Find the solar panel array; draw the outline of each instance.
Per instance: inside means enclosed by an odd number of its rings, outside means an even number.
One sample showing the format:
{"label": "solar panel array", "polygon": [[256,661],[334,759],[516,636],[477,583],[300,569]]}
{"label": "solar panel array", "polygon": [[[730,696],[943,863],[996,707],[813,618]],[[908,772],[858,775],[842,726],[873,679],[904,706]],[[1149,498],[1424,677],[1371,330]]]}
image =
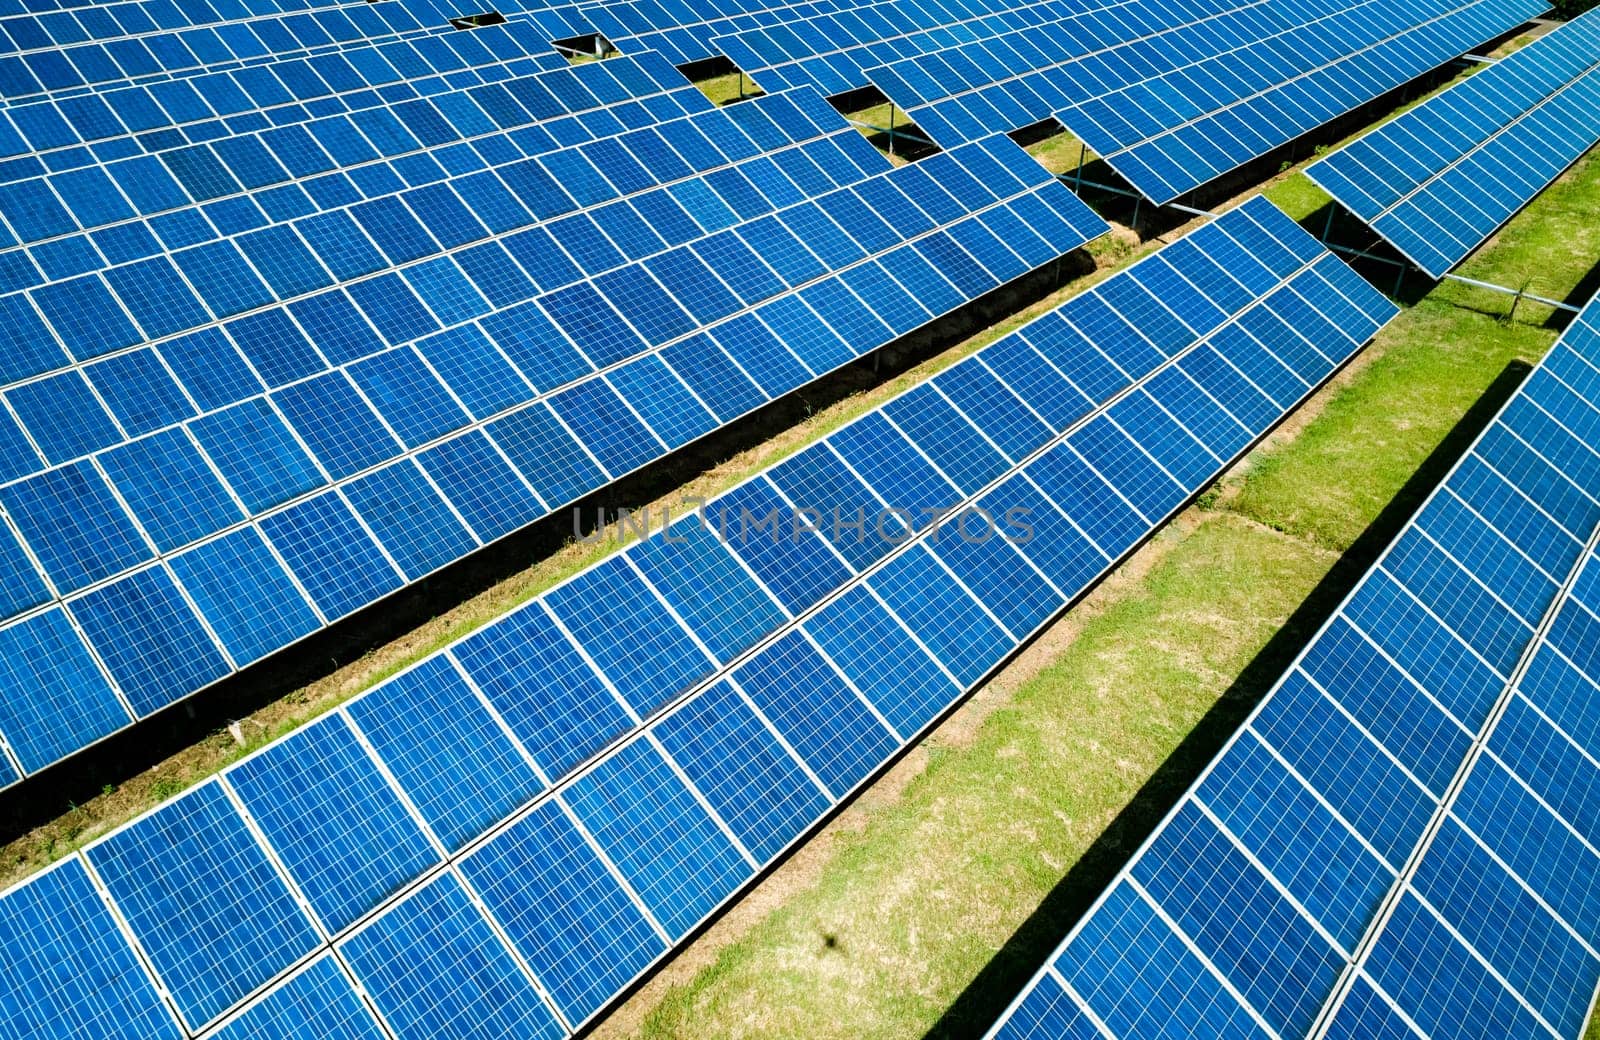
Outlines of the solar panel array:
{"label": "solar panel array", "polygon": [[6,986],[27,999],[0,1001],[8,1036],[171,1038],[209,1028],[228,1038],[300,1035],[392,1037],[560,1036],[582,1026],[1293,407],[1394,315],[1396,309],[1268,203],[1258,199],[1222,217],[634,545],[0,896]]}
{"label": "solar panel array", "polygon": [[1083,919],[990,1035],[997,1039],[1187,1035],[1369,1038],[1578,1036],[1600,977],[1600,825],[1592,806],[1600,771],[1595,652],[1600,640],[1600,304],[1591,304],[1412,519],[1249,720]]}
{"label": "solar panel array", "polygon": [[1147,197],[1164,204],[1414,78],[1546,9],[1541,0],[1423,0],[1320,0],[1314,3],[1210,6],[1161,4],[1153,24],[1166,30],[1127,40],[1128,10],[1114,9],[893,63],[869,73],[875,83],[939,144],[949,145],[985,133],[1015,129],[1053,115]]}
{"label": "solar panel array", "polygon": [[1431,276],[1441,278],[1600,139],[1600,17],[1592,11],[1538,38],[1531,44],[1310,166],[1306,174]]}
{"label": "solar panel array", "polygon": [[317,108],[288,103],[257,125],[212,122],[101,138],[130,153],[111,161],[83,155],[44,167],[32,155],[0,189],[0,211],[19,242],[3,253],[0,440],[0,653],[0,728],[14,773],[30,774],[773,399],[1073,250],[1109,227],[1009,141],[997,137],[897,170],[809,89],[718,109],[654,54],[546,71],[515,57],[526,29],[493,27],[448,38],[480,64],[439,80],[428,97],[372,90],[392,62]]}

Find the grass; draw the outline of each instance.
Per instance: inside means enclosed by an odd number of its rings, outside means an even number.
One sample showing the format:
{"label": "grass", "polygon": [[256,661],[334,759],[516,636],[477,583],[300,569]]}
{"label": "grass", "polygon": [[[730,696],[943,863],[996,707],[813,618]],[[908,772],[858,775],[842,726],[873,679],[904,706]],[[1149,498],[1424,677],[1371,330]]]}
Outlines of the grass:
{"label": "grass", "polygon": [[765,93],[752,79],[740,72],[733,72],[697,80],[695,84],[714,104],[724,105],[753,97],[760,96]]}
{"label": "grass", "polygon": [[[1190,510],[1024,654],[690,949],[602,1024],[598,1036],[647,1038],[903,1038],[976,1035],[1004,1005],[1158,817],[1216,749],[1466,443],[1458,424],[1472,410],[1472,429],[1488,419],[1485,391],[1501,398],[1558,335],[1537,310],[1519,309],[1515,320],[1446,284],[1403,313],[1353,367]],[[1600,207],[1600,158],[1593,154],[1466,266],[1474,278],[1536,268],[1547,291],[1565,296],[1588,283],[1598,248],[1570,247],[1574,215]]]}

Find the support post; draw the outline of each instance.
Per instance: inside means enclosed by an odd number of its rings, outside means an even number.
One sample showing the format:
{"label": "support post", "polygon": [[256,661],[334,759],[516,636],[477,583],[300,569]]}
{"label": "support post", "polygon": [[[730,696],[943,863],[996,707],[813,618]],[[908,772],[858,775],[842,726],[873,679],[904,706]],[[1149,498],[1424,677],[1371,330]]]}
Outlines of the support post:
{"label": "support post", "polygon": [[1140,212],[1142,204],[1142,197],[1136,198],[1131,222],[1131,228],[1137,235]]}
{"label": "support post", "polygon": [[892,157],[895,153],[895,105],[891,102],[889,108],[889,129],[888,152]]}
{"label": "support post", "polygon": [[1080,139],[1080,156],[1077,164],[1076,177],[1076,190],[1081,192],[1083,184],[1083,170],[1086,154],[1086,146]]}
{"label": "support post", "polygon": [[1331,201],[1328,205],[1328,216],[1321,237],[1321,241],[1326,243],[1330,236],[1336,210],[1336,203]]}

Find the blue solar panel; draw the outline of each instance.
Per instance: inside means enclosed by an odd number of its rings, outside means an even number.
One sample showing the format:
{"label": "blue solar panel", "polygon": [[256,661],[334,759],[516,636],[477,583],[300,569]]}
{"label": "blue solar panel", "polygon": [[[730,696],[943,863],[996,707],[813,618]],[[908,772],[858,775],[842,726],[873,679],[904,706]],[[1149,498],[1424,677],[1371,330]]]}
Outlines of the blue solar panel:
{"label": "blue solar panel", "polygon": [[[1123,506],[1107,457],[1077,437],[1135,388],[1176,414],[1192,414],[1196,392],[1228,409],[1241,379],[1174,382],[1159,375],[1208,350],[1229,367],[1235,350],[1219,331],[1191,338],[1053,422],[1038,408],[1059,386],[1035,377],[1010,383],[1011,372],[1069,356],[1056,338],[1107,299],[1127,299],[1119,283],[1159,277],[1157,253],[897,400],[945,403],[930,423],[891,405],[873,412],[706,506],[705,515],[640,541],[250,759],[88,852],[150,961],[198,1029],[225,1014],[242,1023],[329,945],[397,1036],[481,1035],[484,1028],[534,1035],[581,1026],[786,850],[1233,458],[1239,436],[1220,422],[1191,431],[1200,473],[1176,446],[1160,454],[1192,480],[1146,518]],[[1353,353],[1394,309],[1272,206],[1257,199],[1192,234],[1170,264],[1204,282],[1210,251],[1253,240],[1278,247],[1258,255],[1274,279],[1228,316],[1224,331],[1268,304],[1263,290],[1287,283],[1326,309],[1347,298],[1365,318],[1344,328],[1316,326],[1322,364],[1247,432],[1257,436]],[[922,490],[938,480],[948,514],[878,523],[903,486]],[[748,605],[734,624],[692,598],[696,588],[725,587]],[[225,859],[252,884],[180,884]],[[838,488],[852,513],[837,520],[794,512],[808,498],[819,509]],[[1284,325],[1250,347],[1268,354],[1302,338]],[[1143,417],[1139,436],[1171,437],[1170,428]],[[721,542],[684,532],[706,522],[725,533]],[[249,941],[217,946],[249,917]],[[1016,401],[974,415],[960,406],[1007,399]],[[774,523],[740,533],[742,516],[765,520]],[[964,493],[939,474],[963,473]],[[860,538],[859,555],[836,550]],[[757,546],[805,546],[775,554]]]}
{"label": "blue solar panel", "polygon": [[197,1030],[313,950],[319,937],[225,792],[221,782],[212,781],[87,849],[86,856],[191,1030]]}
{"label": "blue solar panel", "polygon": [[4,977],[7,996],[0,1004],[0,1022],[11,1037],[97,1036],[112,1040],[152,1040],[185,1036],[120,932],[107,907],[98,897],[80,859],[66,861],[0,898],[0,934],[4,934]]}
{"label": "blue solar panel", "polygon": [[[1593,304],[1571,326],[1193,788],[1187,793],[989,1035],[1010,1040],[1058,1035],[1051,1023],[1078,1013],[1106,1024],[1108,1036],[1153,1036],[1155,1021],[1209,1022],[1208,1035],[1250,1035],[1267,1026],[1278,1035],[1329,1037],[1578,1035],[1587,1016],[1600,967],[1591,938],[1600,915],[1600,830],[1589,811],[1600,783],[1593,708],[1600,528],[1595,433],[1600,430],[1600,329]],[[1153,965],[1177,951],[1188,964],[1186,986],[1157,987]],[[1554,426],[1537,401],[1560,402],[1574,426]],[[1557,514],[1542,504],[1576,499]],[[1136,934],[1124,928],[1132,915],[1144,921]]]}
{"label": "blue solar panel", "polygon": [[230,771],[228,782],[277,855],[288,875],[331,933],[347,927],[440,858],[343,717],[337,713],[303,729]]}
{"label": "blue solar panel", "polygon": [[462,870],[569,1022],[583,1021],[666,948],[666,941],[648,915],[557,804],[545,803],[462,861]]}
{"label": "blue solar panel", "polygon": [[1527,46],[1310,166],[1306,174],[1430,275],[1438,278],[1463,260],[1497,228],[1600,139],[1600,65],[1595,56],[1600,37],[1600,19],[1590,14],[1554,29]]}
{"label": "blue solar panel", "polygon": [[519,749],[487,703],[482,702],[447,657],[428,659],[349,706],[350,717],[431,831],[447,849],[456,850],[506,816],[542,786],[534,767],[520,756]]}
{"label": "blue solar panel", "polygon": [[1090,6],[1076,0],[1043,0],[1016,6],[982,2],[958,4],[910,3],[905,0],[884,0],[850,9],[814,11],[812,7],[780,12],[784,19],[715,38],[711,44],[768,92],[806,84],[826,95],[836,95],[869,85],[867,69],[950,46],[951,41],[989,38],[1068,17]]}
{"label": "blue solar panel", "polygon": [[597,847],[610,858],[672,940],[680,939],[752,874],[752,866],[668,761],[648,739],[635,740],[576,780],[561,797],[594,838]]}
{"label": "blue solar panel", "polygon": [[404,1040],[452,1040],[489,1035],[528,1037],[534,1040],[556,1040],[565,1032],[529,977],[480,911],[476,908],[455,874],[447,872],[399,903],[341,945],[339,950],[393,1035]]}
{"label": "blue solar panel", "polygon": [[300,1036],[313,1036],[336,1040],[380,1040],[384,1035],[375,1019],[333,957],[324,955],[264,997],[215,1034],[221,1040],[285,1040]]}

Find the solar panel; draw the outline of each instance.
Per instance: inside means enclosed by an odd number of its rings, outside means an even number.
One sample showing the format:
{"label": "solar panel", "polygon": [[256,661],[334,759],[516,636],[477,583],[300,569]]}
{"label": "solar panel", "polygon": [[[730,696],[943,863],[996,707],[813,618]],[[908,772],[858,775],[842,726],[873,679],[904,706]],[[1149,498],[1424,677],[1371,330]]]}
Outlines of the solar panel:
{"label": "solar panel", "polygon": [[1600,139],[1600,20],[1591,12],[1542,36],[1529,45],[1308,167],[1307,175],[1429,275],[1440,278]]}
{"label": "solar panel", "polygon": [[1600,915],[1600,863],[1591,794],[1596,782],[1593,652],[1600,529],[1600,305],[1590,304],[1442,482],[1228,745],[1132,859],[992,1031],[991,1037],[1151,1036],[1180,1023],[1208,1034],[1342,1037],[1579,1035],[1600,973],[1592,938]]}
{"label": "solar panel", "polygon": [[[1432,0],[1424,5],[1338,0],[1305,11],[1267,6],[1163,13],[1155,25],[1172,30],[1128,42],[1116,24],[1128,18],[1120,9],[1074,18],[1053,31],[1048,27],[909,59],[870,72],[873,81],[939,143],[954,143],[975,132],[1010,130],[1053,115],[1147,197],[1164,204],[1372,99],[1545,9],[1535,0]],[[1026,46],[1033,46],[1032,56],[1013,61],[1010,55]],[[1031,44],[1035,35],[1044,35],[1054,47]]]}
{"label": "solar panel", "polygon": [[[0,640],[18,653],[0,723],[17,775],[29,775],[714,429],[1076,248],[1108,227],[1007,140],[991,140],[897,171],[816,94],[802,89],[719,110],[655,55],[523,74],[309,120],[303,137],[251,131],[90,167],[102,180],[81,182],[75,169],[0,186],[0,209],[27,244],[12,248],[5,405],[0,507],[10,521],[0,545],[9,592]],[[126,187],[124,211],[93,217],[45,203],[63,197],[77,212],[111,180]]]}
{"label": "solar panel", "polygon": [[[102,881],[186,1024],[243,1031],[325,1012],[304,993],[328,992],[327,1015],[342,1015],[350,985],[366,993],[396,1036],[482,1036],[483,1025],[540,1036],[580,1028],[1136,544],[1349,357],[1396,309],[1272,206],[1257,199],[1136,265],[641,541],[74,856]],[[0,916],[37,900],[45,874],[0,897]],[[110,998],[67,988],[50,1008]],[[233,868],[231,884],[184,883]],[[249,942],[220,941],[249,919]],[[115,995],[136,1008],[143,986]]]}

